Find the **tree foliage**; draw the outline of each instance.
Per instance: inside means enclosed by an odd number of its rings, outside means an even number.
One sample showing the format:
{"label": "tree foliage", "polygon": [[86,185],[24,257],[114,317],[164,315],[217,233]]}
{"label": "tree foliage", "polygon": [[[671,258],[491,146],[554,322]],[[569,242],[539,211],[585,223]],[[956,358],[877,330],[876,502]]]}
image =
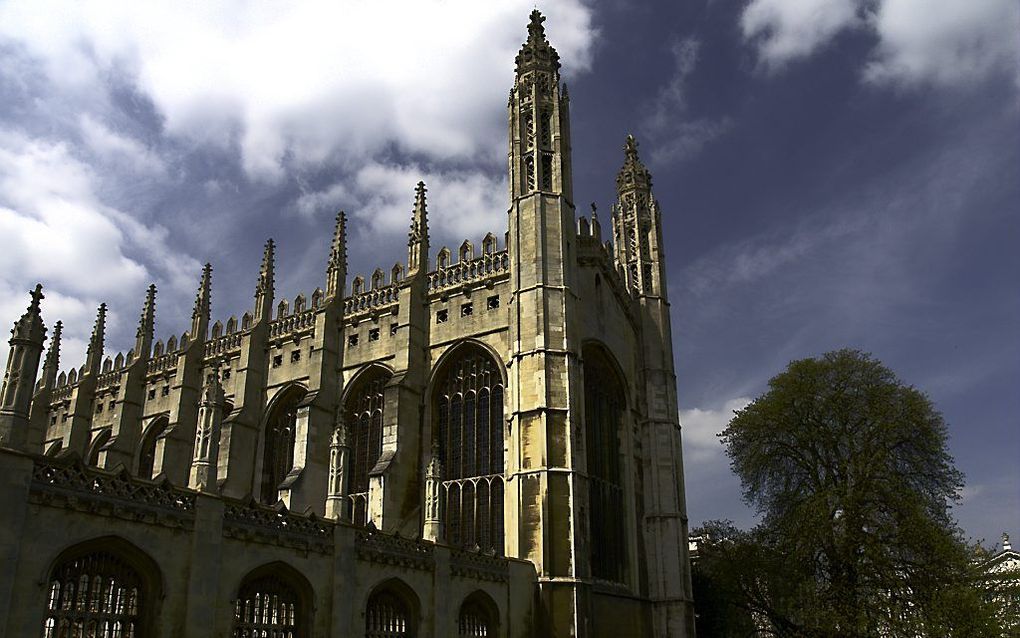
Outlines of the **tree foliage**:
{"label": "tree foliage", "polygon": [[769,382],[769,390],[736,414],[721,436],[733,469],[742,482],[745,498],[761,515],[762,524],[747,534],[719,522],[706,526],[704,549],[699,551],[698,578],[727,597],[737,632],[714,635],[756,635],[739,631],[740,622],[750,622],[760,635],[820,637],[971,636],[996,635],[993,616],[982,601],[968,555],[949,509],[964,481],[947,450],[947,429],[941,415],[923,393],[899,381],[891,371],[867,354],[843,349],[818,358],[795,361]]}

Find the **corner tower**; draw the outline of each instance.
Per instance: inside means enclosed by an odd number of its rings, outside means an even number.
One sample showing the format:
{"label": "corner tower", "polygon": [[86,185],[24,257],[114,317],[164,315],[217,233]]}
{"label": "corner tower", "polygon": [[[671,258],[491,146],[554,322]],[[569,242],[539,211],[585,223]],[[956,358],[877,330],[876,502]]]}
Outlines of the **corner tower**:
{"label": "corner tower", "polygon": [[509,101],[509,166],[510,196],[508,247],[510,259],[509,348],[508,375],[509,379],[506,535],[506,554],[534,562],[538,575],[542,613],[543,635],[586,636],[590,631],[583,618],[589,605],[585,540],[578,522],[584,519],[580,494],[585,493],[585,483],[575,460],[583,456],[583,443],[578,440],[581,393],[570,390],[581,384],[580,358],[573,322],[576,315],[574,226],[567,95],[560,83],[558,55],[546,38],[543,26],[544,17],[536,10],[531,13],[527,39],[516,58],[516,75]]}

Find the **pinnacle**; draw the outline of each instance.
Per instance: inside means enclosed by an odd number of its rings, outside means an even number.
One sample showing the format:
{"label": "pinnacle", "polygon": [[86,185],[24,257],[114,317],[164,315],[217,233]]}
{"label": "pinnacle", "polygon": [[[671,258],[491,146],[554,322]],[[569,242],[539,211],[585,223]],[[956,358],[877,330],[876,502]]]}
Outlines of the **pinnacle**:
{"label": "pinnacle", "polygon": [[546,19],[536,7],[531,13],[528,27],[529,35],[529,42],[533,39],[538,40],[545,40],[545,33],[543,24]]}
{"label": "pinnacle", "polygon": [[28,307],[28,311],[33,314],[38,314],[40,310],[40,302],[44,297],[41,284],[37,283],[36,287],[30,292],[31,298],[30,306]]}
{"label": "pinnacle", "polygon": [[624,147],[625,158],[624,163],[617,177],[617,186],[620,191],[636,188],[651,189],[651,175],[638,156],[638,143],[632,134],[628,134]]}

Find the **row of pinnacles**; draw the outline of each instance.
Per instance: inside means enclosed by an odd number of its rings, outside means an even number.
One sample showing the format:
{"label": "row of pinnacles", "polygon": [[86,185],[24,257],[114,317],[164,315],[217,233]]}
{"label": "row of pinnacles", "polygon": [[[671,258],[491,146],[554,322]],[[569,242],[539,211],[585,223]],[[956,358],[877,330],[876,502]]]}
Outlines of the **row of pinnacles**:
{"label": "row of pinnacles", "polygon": [[[104,358],[107,304],[100,304],[83,366],[59,372],[62,323],[57,320],[41,374],[36,381],[46,330],[41,317],[42,285],[37,285],[26,313],[14,325],[0,408],[0,445],[35,453],[77,453],[88,463],[109,468],[121,465],[146,478],[161,473],[198,489],[217,489],[217,453],[210,454],[208,442],[234,408],[251,395],[260,396],[268,375],[254,360],[245,372],[251,384],[228,383],[232,373],[228,360],[259,342],[267,350],[314,333],[319,320],[342,329],[343,319],[385,310],[413,291],[419,297],[508,273],[510,262],[507,249],[500,250],[493,232],[483,238],[479,257],[472,242],[465,240],[455,254],[445,246],[436,253],[435,270],[427,270],[429,243],[425,183],[419,182],[415,190],[407,265],[397,262],[387,272],[377,267],[369,281],[359,274],[351,280],[350,294],[345,296],[347,263],[347,221],[343,210],[338,214],[326,271],[326,288],[317,287],[311,295],[275,301],[274,276],[275,242],[266,242],[252,311],[210,324],[212,265],[205,264],[195,300],[190,330],[154,342],[156,285],[148,287],[138,325],[134,349]],[[590,219],[580,215],[576,227],[579,249],[611,264],[611,285],[619,291],[642,289],[640,273],[627,271],[637,252],[659,249],[657,201],[649,202],[656,220],[628,220],[623,201],[613,206],[613,234],[619,241],[603,240],[600,220],[594,203]],[[634,137],[628,137],[618,186],[629,191],[634,185],[650,187],[650,178],[637,157]],[[141,424],[155,413],[169,417],[158,431],[144,431]],[[202,466],[201,479],[181,467]],[[230,491],[251,494],[249,482]],[[275,503],[276,493],[262,495],[262,500]],[[259,421],[264,406],[258,405],[253,421]],[[340,343],[329,346],[342,359]],[[329,342],[326,331],[318,333],[324,343]],[[336,413],[335,396],[327,410]],[[305,504],[321,509],[321,502]]]}

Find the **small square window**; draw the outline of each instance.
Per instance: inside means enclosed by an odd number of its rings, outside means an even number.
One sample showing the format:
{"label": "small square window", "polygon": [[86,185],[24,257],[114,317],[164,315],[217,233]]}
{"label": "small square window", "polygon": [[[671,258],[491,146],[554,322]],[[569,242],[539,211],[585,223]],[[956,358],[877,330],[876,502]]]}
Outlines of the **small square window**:
{"label": "small square window", "polygon": [[279,367],[282,365],[282,361],[283,359],[282,355],[275,355],[272,361],[272,365],[274,368]]}
{"label": "small square window", "polygon": [[115,401],[112,401],[112,399],[109,403],[108,409],[112,411],[115,407]]}
{"label": "small square window", "polygon": [[436,312],[436,323],[445,323],[448,319],[448,309],[443,309]]}
{"label": "small square window", "polygon": [[499,308],[500,302],[498,295],[488,296],[486,305],[487,309],[491,310]]}
{"label": "small square window", "polygon": [[62,416],[62,422],[66,422],[68,419],[68,414],[66,413],[65,412]]}
{"label": "small square window", "polygon": [[98,414],[103,412],[103,404],[101,403],[97,403],[95,412]]}
{"label": "small square window", "polygon": [[168,396],[170,391],[170,387],[168,386],[163,386],[161,391],[161,395],[164,396]]}
{"label": "small square window", "polygon": [[301,357],[301,353],[300,350],[294,350],[291,354],[291,362],[295,362],[299,361]]}
{"label": "small square window", "polygon": [[390,335],[392,336],[397,334],[398,328],[398,324],[394,323],[390,325]]}
{"label": "small square window", "polygon": [[359,341],[359,334],[353,334],[348,337],[347,343],[349,347],[354,347],[358,345]]}
{"label": "small square window", "polygon": [[222,372],[222,378],[225,380],[230,378],[231,377],[231,373],[230,369],[224,369]]}
{"label": "small square window", "polygon": [[51,418],[51,424],[54,424],[54,426],[57,422],[57,415],[53,415]]}
{"label": "small square window", "polygon": [[156,394],[156,388],[152,388],[148,390],[148,399],[154,399]]}
{"label": "small square window", "polygon": [[368,337],[370,341],[378,341],[380,337],[380,330],[377,328],[369,330]]}
{"label": "small square window", "polygon": [[466,303],[461,305],[461,316],[464,317],[471,316],[473,313],[473,303]]}

